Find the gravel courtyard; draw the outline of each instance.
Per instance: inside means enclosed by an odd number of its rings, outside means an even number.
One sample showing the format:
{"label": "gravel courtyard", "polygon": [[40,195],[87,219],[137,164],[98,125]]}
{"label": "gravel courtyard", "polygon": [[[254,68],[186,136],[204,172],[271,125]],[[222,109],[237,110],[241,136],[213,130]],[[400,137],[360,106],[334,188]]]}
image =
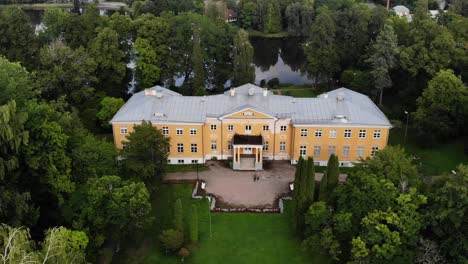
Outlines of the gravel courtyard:
{"label": "gravel courtyard", "polygon": [[[216,161],[207,161],[208,170],[198,172],[200,179],[206,181],[206,191],[215,195],[221,204],[236,207],[248,207],[252,208],[273,207],[278,206],[275,202],[277,198],[289,192],[289,183],[294,182],[295,166],[291,165],[289,161],[275,161],[269,163],[265,170],[259,171],[237,171],[225,167],[222,162]],[[164,180],[196,180],[196,172],[182,172],[168,173]],[[315,180],[319,182],[323,178],[323,173],[316,173]],[[340,174],[340,182],[346,181],[347,174]],[[258,181],[253,180],[255,175],[259,177]]]}
{"label": "gravel courtyard", "polygon": [[[206,191],[217,196],[219,202],[232,206],[241,207],[273,207],[276,199],[280,194],[286,194],[289,190],[289,183],[294,181],[295,166],[290,165],[289,161],[278,161],[270,163],[269,168],[261,171],[237,171],[224,167],[222,162],[207,162],[209,170],[199,172],[199,177],[206,182]],[[196,179],[196,172],[177,172],[175,173],[169,173],[164,180],[183,180]],[[253,181],[255,174],[259,177],[259,181]]]}

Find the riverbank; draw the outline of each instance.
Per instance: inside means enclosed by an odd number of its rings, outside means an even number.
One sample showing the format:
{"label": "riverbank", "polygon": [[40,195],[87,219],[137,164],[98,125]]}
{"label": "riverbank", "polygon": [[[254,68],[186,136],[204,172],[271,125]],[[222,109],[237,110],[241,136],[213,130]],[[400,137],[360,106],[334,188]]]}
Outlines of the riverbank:
{"label": "riverbank", "polygon": [[[61,9],[74,8],[73,3],[38,3],[36,4],[16,4],[0,5],[0,9],[5,8],[11,6],[15,6],[19,7],[23,9],[34,9],[38,10],[49,9]],[[109,10],[119,10],[122,8],[127,9],[128,5],[124,3],[120,2],[101,2],[95,5],[98,9]],[[93,3],[82,3],[83,6],[89,5]]]}

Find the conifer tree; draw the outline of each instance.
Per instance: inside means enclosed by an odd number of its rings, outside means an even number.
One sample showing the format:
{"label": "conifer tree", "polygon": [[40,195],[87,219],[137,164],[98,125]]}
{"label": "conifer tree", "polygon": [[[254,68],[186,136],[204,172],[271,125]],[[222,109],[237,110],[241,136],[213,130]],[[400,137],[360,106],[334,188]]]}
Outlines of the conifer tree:
{"label": "conifer tree", "polygon": [[295,213],[294,222],[294,226],[299,235],[301,234],[304,226],[304,208],[306,203],[304,180],[306,172],[306,162],[301,155],[298,161],[296,168],[295,178],[294,185],[294,215]]}
{"label": "conifer tree", "polygon": [[339,169],[339,162],[338,157],[334,154],[332,154],[329,159],[327,166],[327,172],[326,170],[327,178],[327,188],[329,193],[338,185],[340,172]]}
{"label": "conifer tree", "polygon": [[198,214],[197,209],[195,205],[192,205],[192,209],[189,226],[189,234],[190,242],[194,244],[195,244],[198,242],[199,238],[199,231]]}
{"label": "conifer tree", "polygon": [[182,202],[180,198],[178,198],[175,203],[174,210],[174,228],[179,231],[183,233],[183,211]]}
{"label": "conifer tree", "polygon": [[328,184],[327,173],[325,172],[321,180],[319,188],[319,194],[318,199],[321,201],[326,201],[328,195],[327,192],[328,188]]}
{"label": "conifer tree", "polygon": [[306,208],[307,208],[312,204],[314,200],[315,188],[315,167],[313,157],[308,157],[307,163],[307,167],[306,180],[304,180],[305,184],[305,186]]}

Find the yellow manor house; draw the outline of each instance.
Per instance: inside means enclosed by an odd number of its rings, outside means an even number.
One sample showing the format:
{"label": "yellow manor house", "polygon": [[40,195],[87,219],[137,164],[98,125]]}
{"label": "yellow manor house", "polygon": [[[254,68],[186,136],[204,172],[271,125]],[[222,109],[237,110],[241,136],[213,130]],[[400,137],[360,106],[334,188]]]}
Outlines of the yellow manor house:
{"label": "yellow manor house", "polygon": [[171,139],[168,162],[172,164],[205,163],[206,160],[215,159],[221,160],[233,159],[233,169],[248,170],[261,170],[263,165],[263,160],[290,160],[292,164],[296,164],[300,156],[313,156],[316,165],[325,166],[332,152],[339,157],[340,166],[352,166],[352,163],[373,155],[387,145],[389,130],[392,126],[387,118],[367,96],[342,87],[314,98],[298,98],[274,94],[270,91],[251,84],[246,84],[228,91],[223,94],[208,96],[185,96],[162,87],[156,86],[134,94],[116,114],[111,121],[115,143],[118,148],[122,148],[122,141],[126,140],[126,135],[132,132],[135,125],[141,124],[142,120],[149,121]]}

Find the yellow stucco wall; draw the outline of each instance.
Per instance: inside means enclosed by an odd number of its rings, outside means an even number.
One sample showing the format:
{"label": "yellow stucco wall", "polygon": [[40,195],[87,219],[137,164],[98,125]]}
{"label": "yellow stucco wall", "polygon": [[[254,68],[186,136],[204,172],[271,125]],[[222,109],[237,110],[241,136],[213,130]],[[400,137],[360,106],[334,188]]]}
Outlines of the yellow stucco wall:
{"label": "yellow stucco wall", "polygon": [[[248,109],[244,111],[253,112],[253,115],[244,116],[243,111],[220,119],[216,118],[208,118],[204,124],[153,124],[159,129],[168,126],[171,141],[169,159],[173,160],[184,159],[186,164],[196,158],[200,163],[213,157],[220,159],[226,159],[232,157],[233,151],[228,148],[228,142],[233,140],[235,134],[246,134],[246,125],[251,126],[251,135],[263,135],[264,142],[268,142],[268,150],[263,152],[263,157],[269,159],[282,159],[296,161],[299,157],[300,146],[307,146],[307,156],[313,156],[315,146],[321,146],[320,156],[314,156],[314,160],[323,162],[328,160],[328,146],[335,146],[335,153],[339,158],[340,162],[353,161],[359,160],[358,153],[358,147],[362,146],[364,150],[364,158],[370,156],[372,147],[377,147],[381,150],[387,146],[389,128],[357,127],[327,127],[293,126],[289,119],[275,119]],[[122,148],[121,140],[125,140],[125,135],[121,133],[121,128],[125,126],[130,134],[133,130],[134,124],[113,124],[114,141],[117,148]],[[379,139],[373,139],[374,130],[381,130],[381,135]],[[177,147],[178,143],[184,144],[184,153],[178,153]],[[350,148],[348,157],[343,157],[343,150],[346,145]],[[366,137],[362,139],[358,137],[359,130],[366,130]],[[344,138],[345,129],[351,129],[351,138]],[[318,138],[314,135],[317,129],[322,129],[322,137]],[[197,153],[191,153],[191,144],[197,144]],[[307,129],[307,137],[301,137],[301,129]],[[330,138],[330,130],[336,130],[336,138]],[[280,142],[285,142],[286,150],[280,151]],[[178,128],[183,129],[183,134],[178,136],[176,132]],[[189,134],[192,128],[198,130],[196,135]],[[216,142],[216,149],[211,148],[212,142]],[[263,126],[269,126],[268,131],[264,131]],[[281,126],[286,126],[286,131],[281,131]],[[228,126],[232,126],[232,130],[228,130]]]}

